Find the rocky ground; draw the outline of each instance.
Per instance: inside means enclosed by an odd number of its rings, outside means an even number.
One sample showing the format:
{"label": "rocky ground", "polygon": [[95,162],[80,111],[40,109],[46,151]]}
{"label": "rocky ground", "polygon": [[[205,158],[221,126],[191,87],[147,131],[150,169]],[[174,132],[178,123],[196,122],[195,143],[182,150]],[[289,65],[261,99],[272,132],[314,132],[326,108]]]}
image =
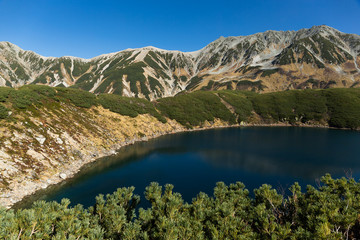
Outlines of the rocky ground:
{"label": "rocky ground", "polygon": [[0,125],[0,205],[7,207],[20,200],[25,196],[48,186],[59,182],[75,174],[83,165],[103,156],[114,154],[116,150],[123,146],[140,140],[144,140],[172,132],[180,131],[184,128],[175,121],[170,120],[166,123],[162,123],[150,115],[140,115],[134,118],[113,113],[101,107],[94,107],[90,109],[82,109],[63,104],[58,110],[46,108],[35,111],[28,111],[20,113],[15,117],[17,121],[9,121],[1,120]]}

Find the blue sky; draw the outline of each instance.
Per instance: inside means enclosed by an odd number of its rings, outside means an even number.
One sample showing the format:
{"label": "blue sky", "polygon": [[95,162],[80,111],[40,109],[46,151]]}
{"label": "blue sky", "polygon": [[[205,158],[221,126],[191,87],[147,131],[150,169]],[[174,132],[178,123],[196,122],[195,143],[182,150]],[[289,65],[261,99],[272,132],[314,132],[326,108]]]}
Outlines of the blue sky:
{"label": "blue sky", "polygon": [[119,51],[128,48],[135,48],[149,46],[172,50],[191,51],[198,50],[221,36],[233,36],[248,35],[269,30],[296,30],[313,26],[325,24],[344,32],[360,34],[360,0],[303,0],[299,1],[287,0],[269,1],[263,0],[243,1],[239,0],[233,1],[224,0],[220,1],[187,0],[179,1],[124,1],[106,0],[100,1],[86,0],[0,0],[0,41],[9,41],[27,50],[32,50],[42,55],[58,57],[68,55],[89,58],[106,53]]}

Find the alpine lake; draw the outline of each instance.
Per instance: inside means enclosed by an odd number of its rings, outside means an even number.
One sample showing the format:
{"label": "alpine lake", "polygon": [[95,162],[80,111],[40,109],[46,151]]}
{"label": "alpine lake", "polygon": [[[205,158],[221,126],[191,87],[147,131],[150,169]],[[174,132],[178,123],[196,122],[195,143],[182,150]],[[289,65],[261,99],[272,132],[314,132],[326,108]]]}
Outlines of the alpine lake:
{"label": "alpine lake", "polygon": [[281,193],[287,194],[289,186],[298,181],[304,192],[307,185],[319,186],[319,180],[324,174],[329,173],[335,178],[344,177],[352,177],[359,181],[360,175],[360,132],[355,131],[318,128],[286,127],[236,127],[198,131],[184,132],[160,137],[121,148],[116,155],[100,159],[83,167],[76,176],[61,183],[39,191],[16,204],[13,208],[28,208],[35,200],[59,201],[63,198],[69,198],[72,205],[81,204],[85,207],[92,206],[95,202],[95,197],[100,194],[106,194],[114,192],[117,188],[135,186],[135,194],[141,195],[140,207],[150,207],[149,203],[145,200],[144,193],[146,187],[152,182],[157,182],[163,186],[168,183],[174,185],[174,191],[180,193],[185,201],[189,202],[200,192],[204,192],[211,196],[216,183],[220,181],[230,184],[238,181],[243,182],[252,195],[254,189],[265,183],[269,184]]}

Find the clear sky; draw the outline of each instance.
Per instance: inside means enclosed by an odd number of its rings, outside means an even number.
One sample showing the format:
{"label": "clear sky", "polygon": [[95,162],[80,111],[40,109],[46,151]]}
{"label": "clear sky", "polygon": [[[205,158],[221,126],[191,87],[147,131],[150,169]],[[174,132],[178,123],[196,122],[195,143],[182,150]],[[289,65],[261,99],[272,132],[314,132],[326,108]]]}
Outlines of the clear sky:
{"label": "clear sky", "polygon": [[274,1],[260,0],[238,1],[222,0],[217,1],[207,0],[158,1],[84,0],[0,0],[0,41],[9,41],[27,50],[32,50],[44,56],[53,56],[58,57],[66,55],[89,58],[102,54],[132,48],[151,46],[170,50],[193,51],[200,49],[221,36],[233,36],[248,35],[269,30],[297,30],[323,24],[328,25],[344,32],[360,34],[360,0],[282,0]]}

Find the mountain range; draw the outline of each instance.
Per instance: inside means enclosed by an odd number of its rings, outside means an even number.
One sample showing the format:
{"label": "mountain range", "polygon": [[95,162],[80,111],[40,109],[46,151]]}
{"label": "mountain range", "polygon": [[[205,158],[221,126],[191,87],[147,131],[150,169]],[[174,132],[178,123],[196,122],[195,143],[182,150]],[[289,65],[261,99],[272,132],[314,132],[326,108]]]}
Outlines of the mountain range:
{"label": "mountain range", "polygon": [[9,42],[0,42],[0,86],[17,87],[28,84],[43,84],[51,86],[63,86],[83,89],[95,93],[108,93],[145,98],[152,100],[177,94],[184,91],[227,89],[252,90],[258,92],[271,92],[292,89],[343,87],[350,88],[360,86],[360,36],[355,34],[347,34],[325,25],[297,31],[268,31],[247,36],[229,37],[221,37],[200,50],[193,52],[185,52],[164,50],[153,47],[147,47],[135,49],[129,49],[114,53],[106,54],[89,59],[66,56],[58,58],[41,56],[31,51],[26,51]]}

